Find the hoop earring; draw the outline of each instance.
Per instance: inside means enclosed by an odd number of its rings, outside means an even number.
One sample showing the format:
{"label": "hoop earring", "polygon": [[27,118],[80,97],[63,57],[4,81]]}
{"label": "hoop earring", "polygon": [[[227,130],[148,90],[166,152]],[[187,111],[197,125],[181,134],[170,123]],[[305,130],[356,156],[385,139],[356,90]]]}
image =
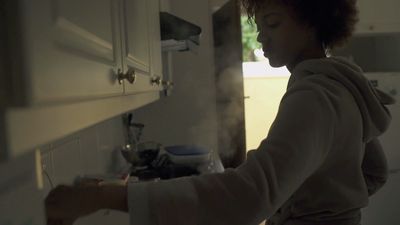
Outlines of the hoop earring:
{"label": "hoop earring", "polygon": [[322,43],[322,47],[324,51],[326,57],[330,57],[331,56],[330,51],[330,50],[323,41]]}

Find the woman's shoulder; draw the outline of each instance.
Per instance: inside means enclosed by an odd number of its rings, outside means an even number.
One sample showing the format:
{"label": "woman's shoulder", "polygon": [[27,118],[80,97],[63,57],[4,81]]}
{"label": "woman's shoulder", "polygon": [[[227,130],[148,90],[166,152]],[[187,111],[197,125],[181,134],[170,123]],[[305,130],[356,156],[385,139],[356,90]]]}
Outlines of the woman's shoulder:
{"label": "woman's shoulder", "polygon": [[305,91],[311,91],[317,95],[321,95],[327,97],[332,100],[337,100],[345,96],[348,91],[344,85],[330,76],[326,74],[321,74],[312,73],[308,74],[302,74],[301,76],[291,75],[295,76],[291,81],[290,85],[288,85],[287,91],[284,95],[289,95],[294,94],[298,92]]}
{"label": "woman's shoulder", "polygon": [[[292,96],[300,101],[299,107],[307,106],[312,107],[316,110],[321,110],[327,113],[328,112],[336,117],[341,114],[344,110],[348,108],[348,104],[353,105],[352,99],[351,94],[341,83],[324,74],[309,74],[309,75],[301,77],[301,79],[297,78],[288,88],[282,99],[281,104],[288,100]],[[302,94],[306,92],[309,94]],[[297,98],[293,96],[298,96]]]}

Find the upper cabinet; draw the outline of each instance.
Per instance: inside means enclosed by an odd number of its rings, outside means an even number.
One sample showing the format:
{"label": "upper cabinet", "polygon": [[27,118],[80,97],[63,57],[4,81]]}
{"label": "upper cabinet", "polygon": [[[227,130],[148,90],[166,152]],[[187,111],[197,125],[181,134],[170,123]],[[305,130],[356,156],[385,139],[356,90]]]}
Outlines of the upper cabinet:
{"label": "upper cabinet", "polygon": [[163,73],[162,69],[159,0],[15,0],[11,1],[0,1],[0,55],[0,133],[5,134],[0,136],[0,159],[17,156],[31,149],[107,119],[156,101],[160,98],[160,92],[163,88]]}
{"label": "upper cabinet", "polygon": [[162,90],[162,76],[161,47],[161,43],[159,15],[159,4],[158,0],[123,0],[121,18],[123,42],[122,41],[123,64],[123,69],[124,73],[133,74],[134,78],[131,80],[125,80],[125,93],[134,93],[152,91],[158,91]]}
{"label": "upper cabinet", "polygon": [[[94,2],[86,0],[19,0],[17,1],[6,1],[5,12],[7,46],[13,46],[8,48],[7,55],[11,56],[4,70],[12,77],[7,79],[12,87],[8,91],[13,98],[9,104],[21,106],[69,102],[132,94],[140,92],[161,90],[161,86],[154,85],[155,68],[161,67],[161,49],[160,44],[159,25],[158,0],[98,0]],[[157,71],[156,76],[162,79],[161,71]]]}
{"label": "upper cabinet", "polygon": [[123,28],[123,50],[124,60],[128,68],[134,68],[148,74],[150,70],[150,54],[149,49],[150,45],[149,38],[149,6],[148,1],[138,0],[123,0],[121,16],[121,24]]}
{"label": "upper cabinet", "polygon": [[120,32],[115,1],[109,0],[98,0],[94,9],[92,1],[67,0],[39,1],[22,0],[18,1],[8,1],[9,7],[6,13],[17,13],[15,17],[9,14],[6,18],[8,25],[8,40],[12,47],[10,53],[14,61],[8,69],[13,77],[13,94],[16,98],[13,104],[20,105],[32,105],[94,98],[120,95],[124,92],[116,80],[118,68],[121,68]]}
{"label": "upper cabinet", "polygon": [[358,0],[357,2],[359,9],[360,16],[360,20],[356,28],[356,34],[360,34],[362,35],[367,34],[387,33],[400,32],[400,16],[399,12],[400,6],[400,0],[383,0],[379,1],[373,0]]}
{"label": "upper cabinet", "polygon": [[162,48],[161,43],[160,20],[160,5],[158,0],[149,0],[150,6],[149,14],[150,20],[149,18],[150,26],[150,39],[151,55],[150,53],[151,58],[151,62],[152,68],[151,66],[152,85],[157,85],[159,90],[162,85],[158,82],[163,80],[163,67],[161,50]]}

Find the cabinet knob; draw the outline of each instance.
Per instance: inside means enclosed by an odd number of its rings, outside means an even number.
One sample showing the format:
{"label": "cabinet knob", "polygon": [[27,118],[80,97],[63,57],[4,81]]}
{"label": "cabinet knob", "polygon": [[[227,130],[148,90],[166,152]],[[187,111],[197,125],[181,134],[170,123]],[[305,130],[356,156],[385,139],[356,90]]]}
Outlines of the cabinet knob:
{"label": "cabinet knob", "polygon": [[174,85],[174,83],[170,81],[162,81],[163,86],[167,89],[169,89],[173,87]]}
{"label": "cabinet knob", "polygon": [[125,73],[121,72],[123,71],[119,69],[118,72],[118,78],[119,84],[122,84],[122,82],[125,78],[129,83],[133,84],[136,80],[136,75],[135,70],[131,68],[132,69],[127,69],[129,70]]}
{"label": "cabinet knob", "polygon": [[154,85],[160,86],[163,82],[161,78],[162,77],[157,76],[157,77],[152,78],[151,82],[153,86]]}

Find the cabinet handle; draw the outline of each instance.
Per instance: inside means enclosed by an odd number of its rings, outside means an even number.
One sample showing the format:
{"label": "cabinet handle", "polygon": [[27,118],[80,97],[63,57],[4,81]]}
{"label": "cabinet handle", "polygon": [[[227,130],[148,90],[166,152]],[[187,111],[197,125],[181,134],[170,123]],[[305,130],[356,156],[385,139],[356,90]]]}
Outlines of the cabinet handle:
{"label": "cabinet handle", "polygon": [[171,94],[171,90],[173,89],[174,85],[175,84],[171,81],[162,81],[164,95],[166,96],[170,96]]}
{"label": "cabinet handle", "polygon": [[170,81],[162,81],[162,85],[167,89],[172,88],[174,85],[174,83]]}
{"label": "cabinet handle", "polygon": [[155,85],[160,86],[163,82],[161,78],[161,77],[158,76],[154,78],[153,77],[151,81],[152,85]]}
{"label": "cabinet handle", "polygon": [[119,84],[122,84],[122,81],[125,79],[130,83],[132,84],[135,83],[136,79],[136,74],[135,69],[131,69],[133,68],[129,69],[128,70],[126,73],[121,72],[123,71],[119,69],[118,72],[118,78]]}

